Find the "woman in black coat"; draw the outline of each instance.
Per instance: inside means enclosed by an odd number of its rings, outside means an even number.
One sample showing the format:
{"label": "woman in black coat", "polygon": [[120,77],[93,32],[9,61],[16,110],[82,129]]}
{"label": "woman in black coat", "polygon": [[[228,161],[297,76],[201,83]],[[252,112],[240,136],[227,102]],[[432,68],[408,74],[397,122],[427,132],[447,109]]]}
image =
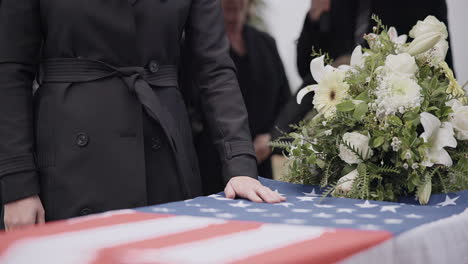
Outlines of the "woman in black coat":
{"label": "woman in black coat", "polygon": [[[246,111],[240,94],[233,64],[229,56],[229,45],[224,33],[219,0],[168,1],[162,0],[96,0],[92,1],[66,0],[2,0],[0,8],[0,177],[7,229],[44,221],[43,203],[47,220],[61,219],[109,210],[142,206],[190,198],[201,194],[201,183],[186,110],[178,85],[178,77],[180,46],[183,32],[191,55],[194,81],[199,89],[212,137],[222,161],[227,196],[233,198],[237,195],[256,201],[279,202],[281,198],[254,179],[257,175],[255,154],[251,142]],[[41,85],[33,99],[31,85],[35,77]]]}

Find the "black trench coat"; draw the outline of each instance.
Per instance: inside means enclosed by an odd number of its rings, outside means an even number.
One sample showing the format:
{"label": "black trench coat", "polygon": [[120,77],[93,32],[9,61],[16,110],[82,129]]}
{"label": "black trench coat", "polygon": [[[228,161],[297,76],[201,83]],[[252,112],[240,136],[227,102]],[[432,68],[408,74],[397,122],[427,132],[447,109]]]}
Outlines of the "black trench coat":
{"label": "black trench coat", "polygon": [[[190,62],[191,75],[199,90],[212,138],[222,159],[224,181],[239,175],[257,177],[256,163],[249,130],[247,115],[235,75],[235,68],[229,56],[229,45],[225,35],[219,0],[2,0],[0,7],[0,171],[2,200],[6,203],[40,193],[48,221],[103,211],[148,205],[151,194],[171,187],[165,186],[164,180],[154,181],[153,177],[178,177],[167,180],[168,184],[178,183],[181,190],[180,199],[201,195],[201,183],[186,110],[178,80],[179,65],[183,35]],[[167,146],[164,160],[153,160],[147,144],[155,148]],[[31,85],[35,77],[41,85],[33,98]],[[158,186],[147,186],[156,181]]]}

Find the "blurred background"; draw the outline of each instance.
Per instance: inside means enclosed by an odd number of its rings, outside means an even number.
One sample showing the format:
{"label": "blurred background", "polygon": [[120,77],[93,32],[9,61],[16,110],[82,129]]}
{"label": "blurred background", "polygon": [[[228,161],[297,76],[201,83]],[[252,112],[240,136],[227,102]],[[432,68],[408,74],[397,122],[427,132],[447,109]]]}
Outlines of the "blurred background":
{"label": "blurred background", "polygon": [[[279,52],[285,66],[287,76],[290,82],[290,86],[293,90],[298,89],[302,81],[297,72],[296,61],[296,42],[300,34],[304,20],[305,10],[311,7],[311,0],[295,0],[291,1],[279,0],[256,0],[263,3],[258,4],[260,8],[254,12],[263,19],[263,25],[260,26],[274,37],[277,43]],[[468,9],[468,1],[464,0],[446,0],[448,9],[449,30],[451,34],[451,47],[455,70],[459,81],[462,85],[468,81],[468,36],[466,29],[468,20],[465,13]],[[399,34],[406,34],[409,32],[399,32]]]}

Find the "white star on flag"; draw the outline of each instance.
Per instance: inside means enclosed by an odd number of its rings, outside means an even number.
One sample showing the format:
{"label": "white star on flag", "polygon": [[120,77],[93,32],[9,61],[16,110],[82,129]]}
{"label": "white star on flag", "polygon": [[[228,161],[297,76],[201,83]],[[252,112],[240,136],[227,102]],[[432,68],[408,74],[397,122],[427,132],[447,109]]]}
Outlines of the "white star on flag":
{"label": "white star on flag", "polygon": [[356,211],[355,209],[347,208],[338,208],[336,211],[336,213],[348,213],[352,214],[355,210]]}
{"label": "white star on flag", "polygon": [[364,203],[360,204],[355,204],[355,206],[357,206],[361,208],[372,208],[380,206],[376,204],[371,204],[367,199]]}
{"label": "white star on flag", "polygon": [[419,219],[423,218],[423,216],[414,214],[409,214],[405,215],[406,218],[413,219]]}
{"label": "white star on flag", "polygon": [[153,208],[152,211],[156,212],[160,212],[165,213],[174,212],[175,210],[167,208]]}
{"label": "white star on flag", "polygon": [[313,211],[310,209],[292,209],[291,211],[295,213],[309,213]]}
{"label": "white star on flag", "polygon": [[394,206],[382,206],[381,210],[380,211],[380,212],[384,212],[388,211],[391,212],[396,213],[396,209],[400,208],[402,206],[398,206],[392,205]]}
{"label": "white star on flag", "polygon": [[229,205],[233,207],[245,208],[251,206],[251,204],[244,203],[244,201],[240,200],[242,201],[237,202],[239,203],[231,204],[233,203],[229,204]]}
{"label": "white star on flag", "polygon": [[196,203],[198,204],[186,204],[186,206],[191,207],[203,207],[203,205]]}
{"label": "white star on flag", "polygon": [[278,213],[273,213],[269,214],[264,214],[261,216],[266,217],[277,217],[275,218],[279,217],[282,217],[282,214]]}
{"label": "white star on flag", "polygon": [[321,212],[322,213],[316,214],[315,214],[312,216],[319,218],[331,218],[334,216],[331,214],[329,214]]}
{"label": "white star on flag", "polygon": [[283,206],[287,208],[291,207],[289,206],[294,206],[294,204],[285,202],[281,203],[274,204],[276,205],[279,206]]}
{"label": "white star on flag", "polygon": [[212,195],[207,196],[210,198],[212,198],[218,200],[223,200],[221,201],[227,200],[225,201],[230,200],[234,200],[232,199],[226,198],[220,195],[216,194],[212,194]]}
{"label": "white star on flag", "polygon": [[246,209],[247,212],[254,213],[263,213],[268,211],[267,209],[253,208],[251,209]]}
{"label": "white star on flag", "polygon": [[384,223],[387,224],[400,224],[404,221],[401,219],[384,219]]}
{"label": "white star on flag", "polygon": [[381,229],[380,226],[375,225],[371,224],[366,224],[368,225],[363,225],[359,226],[360,229],[369,230],[379,230]]}
{"label": "white star on flag", "polygon": [[314,187],[310,193],[307,193],[303,192],[303,194],[307,196],[320,197],[321,195],[322,194],[318,194],[315,192],[315,188]]}
{"label": "white star on flag", "polygon": [[314,204],[315,207],[322,208],[333,208],[336,206],[332,205],[326,205],[318,204]]}
{"label": "white star on flag", "polygon": [[227,219],[235,218],[237,215],[229,213],[220,213],[222,214],[217,214],[214,216],[221,218],[229,218]]}
{"label": "white star on flag", "polygon": [[315,201],[313,200],[318,198],[317,197],[305,196],[301,197],[295,197],[298,199],[302,202],[309,201]]}
{"label": "white star on flag", "polygon": [[222,201],[232,201],[233,199],[222,197],[214,197],[214,199]]}
{"label": "white star on flag", "polygon": [[213,208],[202,208],[201,207],[200,212],[205,213],[217,213],[221,211],[221,210]]}
{"label": "white star on flag", "polygon": [[450,205],[456,205],[455,201],[459,199],[459,196],[456,197],[452,199],[453,198],[450,198],[447,194],[445,200],[445,201],[437,204],[443,207]]}
{"label": "white star on flag", "polygon": [[288,219],[284,220],[284,223],[289,224],[294,224],[301,225],[307,222],[305,221],[307,220],[299,219]]}
{"label": "white star on flag", "polygon": [[350,219],[336,219],[335,222],[337,224],[353,224],[354,222],[354,220]]}
{"label": "white star on flag", "polygon": [[377,218],[377,215],[371,214],[360,214],[356,216],[359,216],[357,217],[369,219],[373,219]]}
{"label": "white star on flag", "polygon": [[281,196],[285,197],[287,195],[280,193],[278,189],[277,189],[273,192],[275,192]]}

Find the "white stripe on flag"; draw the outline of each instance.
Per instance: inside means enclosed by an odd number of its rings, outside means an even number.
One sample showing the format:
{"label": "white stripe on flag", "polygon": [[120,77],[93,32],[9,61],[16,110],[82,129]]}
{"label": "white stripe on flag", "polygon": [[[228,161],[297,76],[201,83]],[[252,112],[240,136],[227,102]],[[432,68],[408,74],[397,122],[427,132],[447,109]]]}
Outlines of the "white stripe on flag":
{"label": "white stripe on flag", "polygon": [[204,218],[184,216],[177,216],[131,223],[114,225],[54,235],[19,241],[8,250],[0,260],[0,263],[7,264],[77,264],[88,263],[93,260],[100,249],[110,247],[114,247],[119,245],[192,230],[202,228],[212,224],[220,224],[226,222],[222,220],[211,218]]}
{"label": "white stripe on flag", "polygon": [[195,264],[226,263],[240,260],[287,246],[296,243],[318,238],[324,233],[332,230],[327,228],[317,227],[295,226],[269,224],[265,224],[258,229],[240,232],[233,234],[195,242],[191,242],[158,250],[154,249],[136,250],[129,251],[122,260],[125,264],[127,260],[130,263],[174,263]]}

